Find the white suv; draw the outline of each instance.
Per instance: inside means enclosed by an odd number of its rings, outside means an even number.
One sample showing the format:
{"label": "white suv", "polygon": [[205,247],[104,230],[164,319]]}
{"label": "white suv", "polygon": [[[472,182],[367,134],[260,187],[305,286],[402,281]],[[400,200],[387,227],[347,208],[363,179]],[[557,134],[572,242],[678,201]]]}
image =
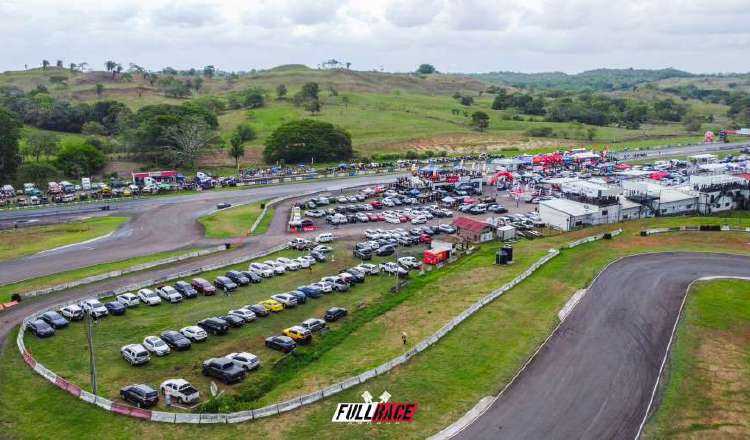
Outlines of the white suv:
{"label": "white suv", "polygon": [[285,257],[279,257],[275,262],[279,263],[284,266],[285,270],[291,271],[295,271],[300,269],[300,264],[296,261],[294,261]]}
{"label": "white suv", "polygon": [[180,333],[187,338],[192,342],[198,342],[203,341],[207,339],[207,335],[206,331],[201,328],[197,326],[188,326],[180,329]]}
{"label": "white suv", "polygon": [[225,356],[228,359],[232,360],[235,365],[248,371],[254,370],[260,367],[261,363],[259,358],[255,355],[251,353],[245,352],[241,352],[237,353],[231,353]]}
{"label": "white suv", "polygon": [[138,365],[147,363],[150,359],[149,353],[143,345],[139,344],[130,344],[122,347],[121,349],[121,353],[124,359],[132,365]]}
{"label": "white suv", "polygon": [[155,306],[161,304],[161,300],[159,296],[155,292],[150,289],[140,289],[137,295],[140,301],[147,305],[151,306]]}
{"label": "white suv", "polygon": [[136,295],[132,293],[124,293],[117,296],[116,299],[119,303],[129,308],[136,307],[140,304],[140,301]]}
{"label": "white suv", "polygon": [[86,299],[80,303],[81,308],[82,306],[83,311],[91,315],[94,319],[107,316],[108,312],[107,308],[100,302],[96,299]]}
{"label": "white suv", "polygon": [[163,286],[157,290],[160,297],[165,300],[171,303],[180,303],[183,299],[182,295],[172,286]]}
{"label": "white suv", "polygon": [[276,261],[272,260],[267,260],[262,263],[272,268],[276,274],[280,275],[285,273],[286,269],[284,265]]}
{"label": "white suv", "polygon": [[284,293],[272,295],[270,298],[283,304],[287,308],[291,308],[297,306],[297,301],[295,296]]}
{"label": "white suv", "polygon": [[274,273],[274,269],[267,265],[260,263],[251,263],[249,266],[249,270],[257,274],[262,277],[267,278],[273,277]]}
{"label": "white suv", "polygon": [[160,338],[156,336],[147,336],[144,340],[142,345],[150,352],[158,356],[163,356],[169,354],[171,351],[169,346]]}

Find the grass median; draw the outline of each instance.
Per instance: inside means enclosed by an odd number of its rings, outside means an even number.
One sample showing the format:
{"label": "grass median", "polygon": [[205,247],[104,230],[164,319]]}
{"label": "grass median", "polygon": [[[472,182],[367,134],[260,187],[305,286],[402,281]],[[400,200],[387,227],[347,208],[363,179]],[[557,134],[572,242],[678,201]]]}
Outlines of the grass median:
{"label": "grass median", "polygon": [[[199,221],[204,227],[206,238],[216,238],[220,239],[246,236],[251,235],[251,228],[263,211],[260,202],[235,207],[227,208],[206,216],[200,218]],[[265,233],[273,216],[273,208],[269,208],[252,235],[257,235]]]}
{"label": "grass median", "polygon": [[0,231],[0,261],[18,258],[40,252],[97,238],[109,234],[117,229],[129,219],[125,217],[106,216],[92,218],[78,222],[41,226],[35,226],[4,230]]}
{"label": "grass median", "polygon": [[750,423],[746,412],[750,406],[750,326],[750,282],[742,280],[717,280],[696,283],[689,293],[684,312],[673,347],[665,378],[662,402],[647,424],[645,439],[696,438],[750,438]]}
{"label": "grass median", "polygon": [[[704,219],[675,219],[656,219],[624,225],[625,232],[615,240],[591,243],[567,250],[527,280],[465,321],[434,346],[389,373],[311,406],[283,415],[240,425],[202,427],[215,438],[234,438],[238,435],[268,438],[424,438],[453,422],[483,397],[498,392],[557,323],[557,312],[575,291],[586,286],[606,264],[620,256],[646,251],[710,250],[750,254],[750,247],[742,234],[721,232],[668,234],[641,238],[638,233],[642,227],[702,223]],[[614,228],[606,226],[516,244],[513,266],[494,266],[494,251],[500,244],[484,245],[479,252],[413,283],[406,299],[397,306],[365,322],[289,378],[263,393],[256,404],[263,405],[301,394],[370,368],[402,352],[433,332],[475,300],[498,287],[526,268],[549,248],[560,246],[575,239]],[[0,372],[0,420],[13,420],[5,425],[19,438],[34,438],[71,433],[89,439],[105,428],[112,438],[128,438],[136,435],[178,438],[193,434],[195,427],[145,423],[109,414],[70,397],[47,383],[25,367],[13,347],[0,358],[4,367]],[[358,402],[366,389],[376,396],[386,390],[393,395],[392,401],[418,401],[419,409],[415,421],[407,425],[352,425],[332,424],[330,420],[337,402]],[[35,424],[47,399],[70,402],[64,414],[46,413],[44,425]],[[184,375],[197,368],[197,360],[175,366],[175,374]],[[73,429],[69,424],[85,422],[89,428],[84,433]],[[409,335],[407,348],[403,347],[400,335],[403,330]],[[140,374],[129,378],[134,381],[142,379],[141,369],[127,368]],[[23,389],[33,389],[36,393],[23,393]],[[77,373],[86,381],[85,371]],[[86,359],[84,349],[78,357]],[[138,335],[145,336],[145,328]]]}

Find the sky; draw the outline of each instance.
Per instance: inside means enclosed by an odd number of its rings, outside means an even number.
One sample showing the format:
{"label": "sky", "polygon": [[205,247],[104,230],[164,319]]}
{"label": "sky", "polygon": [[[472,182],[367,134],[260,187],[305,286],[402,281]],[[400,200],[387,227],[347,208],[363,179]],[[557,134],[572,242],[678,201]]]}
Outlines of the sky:
{"label": "sky", "polygon": [[284,64],[304,64],[314,67],[331,58],[350,63],[353,70],[413,71],[421,63],[431,63],[441,72],[517,71],[522,72],[560,71],[571,73],[597,68],[657,68],[672,67],[698,73],[750,71],[750,0],[273,0],[95,0],[0,0],[0,70],[19,70],[40,65],[42,60],[86,63],[99,70],[109,58],[126,66],[132,62],[154,71],[169,66],[180,69],[211,64],[224,71],[245,71],[269,68]]}

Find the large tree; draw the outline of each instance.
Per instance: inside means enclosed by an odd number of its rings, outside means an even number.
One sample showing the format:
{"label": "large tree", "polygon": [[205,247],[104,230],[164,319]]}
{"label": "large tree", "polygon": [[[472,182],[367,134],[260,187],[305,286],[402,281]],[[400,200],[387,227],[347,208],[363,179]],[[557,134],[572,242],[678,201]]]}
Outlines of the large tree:
{"label": "large tree", "polygon": [[166,137],[171,153],[172,158],[175,165],[186,165],[194,169],[196,160],[212,147],[215,143],[217,139],[216,133],[206,122],[203,118],[197,117],[191,117],[176,126],[171,127],[167,130]]}
{"label": "large tree", "polygon": [[236,168],[239,172],[239,160],[244,156],[245,152],[244,144],[256,138],[256,135],[254,131],[249,125],[244,124],[237,127],[230,138],[230,146],[228,152],[229,156],[235,159]]}
{"label": "large tree", "polygon": [[307,162],[314,160],[320,162],[327,162],[347,160],[352,157],[353,153],[350,134],[344,130],[329,123],[308,119],[304,119],[286,123],[275,130],[266,141],[266,146],[264,150],[264,158],[269,164],[281,160],[288,163]]}
{"label": "large tree", "polygon": [[19,153],[19,142],[22,124],[14,114],[0,106],[0,184],[5,184],[15,178],[17,169],[21,161],[21,157]]}
{"label": "large tree", "polygon": [[417,73],[424,74],[432,74],[436,72],[436,70],[434,66],[430,64],[422,64],[417,68]]}
{"label": "large tree", "polygon": [[68,177],[73,178],[79,178],[89,176],[96,173],[102,169],[106,163],[106,156],[98,149],[94,146],[82,140],[76,139],[69,139],[64,141],[62,147],[58,153],[55,163],[57,167]]}
{"label": "large tree", "polygon": [[26,139],[24,153],[34,157],[37,162],[39,162],[41,155],[52,155],[56,153],[59,145],[59,139],[55,134],[41,131],[32,132]]}
{"label": "large tree", "polygon": [[477,111],[472,114],[472,125],[479,131],[483,131],[489,127],[489,123],[490,119],[486,112],[481,111]]}

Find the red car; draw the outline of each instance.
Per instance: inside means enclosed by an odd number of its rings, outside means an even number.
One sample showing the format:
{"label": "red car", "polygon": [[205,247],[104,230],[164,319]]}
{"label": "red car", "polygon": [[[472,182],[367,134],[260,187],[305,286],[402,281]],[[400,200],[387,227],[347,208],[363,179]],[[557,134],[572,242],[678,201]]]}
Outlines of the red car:
{"label": "red car", "polygon": [[432,239],[432,237],[426,234],[423,234],[419,236],[419,242],[422,243],[431,243]]}
{"label": "red car", "polygon": [[378,215],[374,213],[368,213],[366,214],[370,222],[373,222],[378,221]]}
{"label": "red car", "polygon": [[213,285],[206,280],[202,278],[196,278],[191,281],[191,286],[201,293],[205,296],[215,295],[217,289]]}
{"label": "red car", "polygon": [[384,214],[382,213],[377,213],[376,216],[377,216],[377,220],[380,221],[384,221],[385,219]]}
{"label": "red car", "polygon": [[401,215],[400,214],[399,219],[401,223],[405,223],[409,221],[409,217],[405,215]]}
{"label": "red car", "polygon": [[370,204],[373,208],[379,209],[383,207],[384,206],[382,202],[378,200],[377,200],[370,202]]}

